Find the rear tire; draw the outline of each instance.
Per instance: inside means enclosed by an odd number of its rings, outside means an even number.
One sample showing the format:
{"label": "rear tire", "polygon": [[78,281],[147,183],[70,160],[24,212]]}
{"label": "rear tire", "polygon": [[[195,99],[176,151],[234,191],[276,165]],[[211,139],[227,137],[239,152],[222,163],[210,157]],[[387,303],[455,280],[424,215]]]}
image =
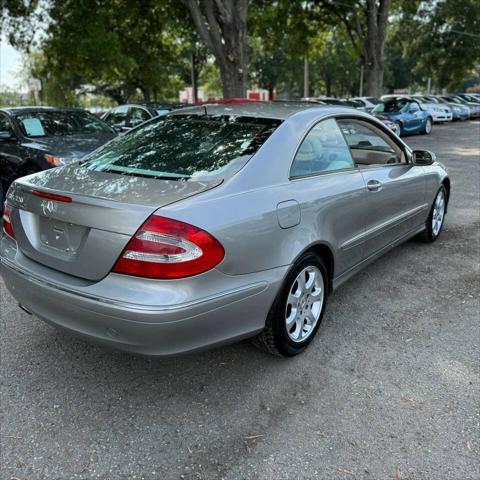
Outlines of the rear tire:
{"label": "rear tire", "polygon": [[305,253],[296,263],[287,275],[283,284],[268,314],[264,330],[252,340],[255,345],[270,354],[287,357],[294,356],[304,351],[316,335],[324,314],[328,292],[328,278],[327,269],[322,258],[313,253]]}
{"label": "rear tire", "polygon": [[443,227],[447,204],[447,193],[445,188],[442,184],[436,195],[428,217],[425,226],[425,230],[418,236],[419,240],[428,243],[434,242],[439,236],[443,228]]}

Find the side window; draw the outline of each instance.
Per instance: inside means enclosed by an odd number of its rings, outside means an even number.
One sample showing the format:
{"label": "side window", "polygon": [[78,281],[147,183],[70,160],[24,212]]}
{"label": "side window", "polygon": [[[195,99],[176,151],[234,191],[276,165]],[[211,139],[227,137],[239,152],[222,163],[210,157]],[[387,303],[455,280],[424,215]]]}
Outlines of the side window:
{"label": "side window", "polygon": [[112,126],[121,127],[126,126],[127,115],[129,107],[127,106],[121,106],[113,109],[109,115],[107,120],[108,124]]}
{"label": "side window", "polygon": [[360,166],[370,166],[392,164],[402,164],[406,163],[406,158],[402,149],[385,133],[371,124],[358,120],[339,120],[339,124],[350,148],[355,163]]}
{"label": "side window", "polygon": [[132,128],[150,119],[151,117],[144,109],[138,108],[132,108],[130,112],[130,124]]}
{"label": "side window", "polygon": [[334,119],[328,119],[320,122],[313,127],[304,139],[294,158],[290,173],[290,177],[298,177],[312,175],[320,173],[351,168],[354,167],[351,154],[340,129]]}
{"label": "side window", "polygon": [[9,132],[13,133],[13,130],[11,124],[9,120],[4,114],[0,114],[0,132]]}

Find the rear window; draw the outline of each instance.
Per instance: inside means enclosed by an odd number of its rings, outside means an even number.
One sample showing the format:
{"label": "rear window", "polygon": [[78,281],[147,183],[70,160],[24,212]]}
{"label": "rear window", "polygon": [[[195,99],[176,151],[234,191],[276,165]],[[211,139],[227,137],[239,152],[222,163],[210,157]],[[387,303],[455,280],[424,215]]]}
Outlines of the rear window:
{"label": "rear window", "polygon": [[28,137],[44,137],[59,136],[79,134],[107,133],[112,133],[111,128],[104,122],[88,112],[74,111],[43,111],[41,112],[32,112],[17,114],[16,119],[23,134]]}
{"label": "rear window", "polygon": [[98,171],[107,171],[121,174],[172,179],[196,179],[218,177],[223,177],[238,171],[260,147],[281,122],[277,120],[247,117],[222,116],[180,115],[176,114],[161,117],[116,139],[87,157],[84,164],[87,168]]}

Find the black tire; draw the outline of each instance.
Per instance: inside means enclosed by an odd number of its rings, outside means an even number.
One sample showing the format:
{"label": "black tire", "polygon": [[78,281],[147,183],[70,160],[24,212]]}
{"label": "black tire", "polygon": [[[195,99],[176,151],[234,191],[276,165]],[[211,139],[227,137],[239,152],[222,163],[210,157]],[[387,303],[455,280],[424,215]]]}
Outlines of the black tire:
{"label": "black tire", "polygon": [[[445,187],[442,185],[435,196],[431,209],[425,224],[425,230],[418,235],[418,239],[423,242],[427,243],[431,243],[435,241],[439,236],[442,231],[446,212],[446,208],[448,203],[448,196]],[[439,230],[435,233],[433,229],[433,218],[435,207],[435,203],[438,195],[442,192],[444,196],[445,205],[445,209],[442,220],[441,225]]]}
{"label": "black tire", "polygon": [[[322,258],[315,254],[310,252],[305,254],[299,259],[288,273],[280,290],[268,314],[264,330],[252,340],[257,347],[274,355],[288,357],[294,356],[304,351],[314,338],[322,321],[327,301],[328,292],[328,275],[326,266]],[[324,287],[323,302],[318,320],[312,331],[304,341],[300,342],[295,342],[290,339],[285,324],[285,311],[287,302],[287,298],[294,283],[299,273],[308,266],[314,266],[318,268],[322,274]]]}
{"label": "black tire", "polygon": [[428,117],[425,124],[423,131],[424,134],[429,135],[431,132],[433,128],[433,122],[431,117]]}

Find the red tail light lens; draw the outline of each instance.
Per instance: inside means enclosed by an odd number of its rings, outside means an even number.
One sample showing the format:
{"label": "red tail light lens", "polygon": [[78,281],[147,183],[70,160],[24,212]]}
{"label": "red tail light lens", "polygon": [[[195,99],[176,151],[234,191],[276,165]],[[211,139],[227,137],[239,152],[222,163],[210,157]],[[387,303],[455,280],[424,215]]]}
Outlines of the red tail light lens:
{"label": "red tail light lens", "polygon": [[8,206],[6,202],[5,202],[3,210],[3,229],[5,233],[9,236],[14,239],[16,237],[15,236],[11,222],[11,217],[10,219],[11,211],[11,207]]}
{"label": "red tail light lens", "polygon": [[207,232],[189,224],[163,217],[152,215],[139,229],[127,245],[111,271],[118,273],[156,279],[176,279],[196,275],[211,269],[219,263],[224,258],[224,250],[221,244]]}

